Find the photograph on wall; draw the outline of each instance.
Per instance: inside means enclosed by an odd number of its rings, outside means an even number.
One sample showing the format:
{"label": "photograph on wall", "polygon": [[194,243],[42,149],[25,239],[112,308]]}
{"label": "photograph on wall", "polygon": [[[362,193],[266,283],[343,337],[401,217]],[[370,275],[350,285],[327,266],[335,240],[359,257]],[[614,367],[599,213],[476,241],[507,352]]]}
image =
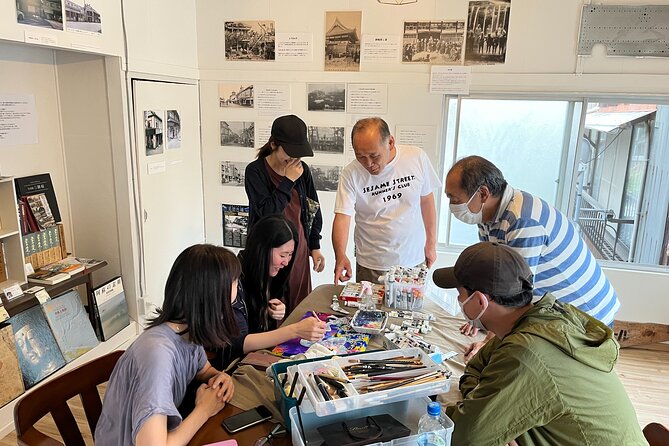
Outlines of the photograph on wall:
{"label": "photograph on wall", "polygon": [[465,29],[465,20],[444,20],[442,21],[418,21],[404,22],[402,57],[402,62],[411,63],[428,63],[446,65],[458,65],[462,63],[462,53]]}
{"label": "photograph on wall", "polygon": [[225,186],[244,187],[245,170],[248,164],[248,162],[221,161],[221,183]]}
{"label": "photograph on wall", "polygon": [[308,111],[328,111],[345,112],[346,84],[342,83],[307,83]]}
{"label": "photograph on wall", "polygon": [[220,140],[221,146],[228,146],[252,148],[254,147],[254,123],[249,121],[220,121]]}
{"label": "photograph on wall", "polygon": [[314,152],[334,154],[344,154],[344,127],[326,127],[308,126],[308,138]]}
{"label": "photograph on wall", "polygon": [[256,61],[271,60],[275,60],[275,26],[274,21],[225,21],[225,58],[228,60]]}
{"label": "photograph on wall", "polygon": [[163,152],[163,111],[159,110],[149,110],[144,112],[145,147],[146,156],[150,156],[164,153]]}
{"label": "photograph on wall", "polygon": [[63,30],[63,22],[62,5],[61,0],[16,0],[16,9],[17,23],[24,25],[60,30]]}
{"label": "photograph on wall", "polygon": [[337,191],[338,181],[342,170],[342,166],[335,166],[317,165],[311,164],[310,168],[314,182],[315,188],[319,191]]}
{"label": "photograph on wall", "polygon": [[102,34],[102,20],[100,14],[93,5],[97,0],[65,0],[65,7],[66,13],[65,17],[67,31],[82,32],[98,34]]}
{"label": "photograph on wall", "polygon": [[181,137],[180,116],[178,110],[167,110],[167,149],[176,149],[181,147]]}
{"label": "photograph on wall", "polygon": [[469,1],[469,8],[466,38],[465,65],[490,64],[503,64],[505,60],[508,29],[511,4],[511,0],[497,0],[493,1]]}
{"label": "photograph on wall", "polygon": [[223,245],[228,247],[245,248],[246,244],[249,209],[249,205],[242,205],[222,204],[223,221]]}
{"label": "photograph on wall", "polygon": [[359,71],[360,61],[360,42],[362,11],[326,11],[325,24],[325,52],[324,71]]}
{"label": "photograph on wall", "polygon": [[222,107],[245,108],[254,108],[254,86],[251,84],[243,82],[238,83],[230,84],[219,84],[218,88],[219,94],[219,106]]}

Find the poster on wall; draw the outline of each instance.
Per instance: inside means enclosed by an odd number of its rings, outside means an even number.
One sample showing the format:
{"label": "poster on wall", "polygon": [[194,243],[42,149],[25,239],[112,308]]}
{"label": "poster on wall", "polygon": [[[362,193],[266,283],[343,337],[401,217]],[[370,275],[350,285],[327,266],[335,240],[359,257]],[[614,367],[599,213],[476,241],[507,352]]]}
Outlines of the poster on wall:
{"label": "poster on wall", "polygon": [[220,121],[220,140],[221,146],[227,146],[251,148],[254,148],[254,123],[250,121]]}
{"label": "poster on wall", "polygon": [[254,108],[254,87],[252,84],[245,82],[236,82],[238,83],[219,84],[218,90],[219,94],[219,107],[245,108]]}
{"label": "poster on wall", "polygon": [[320,153],[337,154],[344,154],[344,127],[324,127],[308,126],[308,139],[314,152]]}
{"label": "poster on wall", "polygon": [[36,144],[38,141],[38,122],[34,94],[0,94],[0,146],[5,146],[29,144]]}
{"label": "poster on wall", "polygon": [[228,247],[245,248],[246,244],[247,232],[249,209],[249,205],[244,205],[222,204],[223,224],[223,245]]}
{"label": "poster on wall", "polygon": [[445,65],[455,65],[462,64],[462,60],[465,25],[464,20],[444,20],[440,21],[416,21],[404,22],[404,27],[402,57],[402,62],[409,63],[427,63]]}
{"label": "poster on wall", "polygon": [[308,99],[307,108],[310,111],[326,111],[345,112],[346,87],[344,83],[309,83],[307,86],[307,95]]}
{"label": "poster on wall", "polygon": [[143,112],[144,120],[145,146],[145,150],[146,156],[151,156],[163,153],[163,111],[159,110],[149,110]]}
{"label": "poster on wall", "polygon": [[167,110],[167,149],[176,149],[181,147],[181,135],[180,116],[178,110]]}
{"label": "poster on wall", "polygon": [[274,21],[266,20],[268,21],[225,21],[225,56],[226,60],[254,61],[264,61],[275,60],[275,26]]}
{"label": "poster on wall", "polygon": [[242,187],[244,186],[245,172],[248,162],[221,161],[221,183],[225,186]]}
{"label": "poster on wall", "polygon": [[67,31],[100,34],[102,33],[102,19],[100,14],[95,7],[95,3],[100,4],[101,0],[65,0],[65,5],[66,13],[65,18]]}
{"label": "poster on wall", "polygon": [[24,25],[33,26],[50,29],[63,30],[63,23],[62,4],[60,0],[51,0],[47,1],[41,0],[16,0],[16,11],[17,23]]}
{"label": "poster on wall", "polygon": [[319,191],[337,191],[338,181],[342,170],[342,166],[314,165],[313,163],[310,167],[315,187]]}
{"label": "poster on wall", "polygon": [[325,19],[325,52],[324,71],[359,71],[360,63],[360,42],[362,11],[327,11]]}
{"label": "poster on wall", "polygon": [[388,105],[388,88],[387,84],[348,84],[347,99],[348,108],[347,109],[349,113],[371,116],[377,116],[387,113]]}
{"label": "poster on wall", "polygon": [[506,48],[511,4],[511,0],[496,0],[494,1],[469,1],[469,8],[465,55],[465,65],[490,64],[505,64]]}

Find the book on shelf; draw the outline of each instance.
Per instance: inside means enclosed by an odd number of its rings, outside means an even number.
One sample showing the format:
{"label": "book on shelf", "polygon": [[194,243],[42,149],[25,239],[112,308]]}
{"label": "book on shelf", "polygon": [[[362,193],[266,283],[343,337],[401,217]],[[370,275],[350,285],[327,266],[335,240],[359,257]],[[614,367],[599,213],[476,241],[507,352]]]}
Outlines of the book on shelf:
{"label": "book on shelf", "polygon": [[101,340],[106,341],[130,324],[130,320],[128,312],[128,308],[121,277],[119,276],[93,290],[93,298],[94,312],[98,327],[100,331]]}
{"label": "book on shelf", "polygon": [[105,261],[101,260],[88,258],[78,257],[74,257],[74,260],[83,265],[84,265],[85,269],[88,269],[100,264],[101,264]]}
{"label": "book on shelf", "polygon": [[19,363],[25,388],[30,388],[66,364],[44,314],[41,306],[35,306],[13,316],[10,320],[14,334],[15,344]]}
{"label": "book on shelf", "polygon": [[78,261],[73,257],[70,256],[65,258],[48,264],[41,267],[40,270],[46,271],[66,273],[72,275],[85,270],[86,266]]}
{"label": "book on shelf", "polygon": [[42,309],[54,335],[56,341],[65,360],[70,362],[96,346],[99,342],[77,291],[73,289],[61,295],[57,296],[42,304]]}
{"label": "book on shelf", "polygon": [[24,385],[22,376],[18,361],[18,357],[12,328],[11,324],[0,324],[0,364],[2,364],[2,384],[0,387],[0,406],[3,406],[24,392]]}
{"label": "book on shelf", "polygon": [[46,173],[34,175],[24,177],[16,178],[14,180],[17,197],[23,197],[32,196],[38,194],[44,194],[47,200],[50,210],[55,222],[61,222],[61,216],[59,210],[53,185],[51,179],[50,174]]}
{"label": "book on shelf", "polygon": [[26,263],[30,263],[36,269],[48,264],[61,260],[64,256],[62,255],[64,243],[61,233],[62,224],[60,222],[57,226],[48,228],[38,232],[30,233],[23,235],[23,250]]}
{"label": "book on shelf", "polygon": [[28,197],[19,197],[18,202],[19,212],[19,216],[21,221],[21,225],[22,234],[24,235],[36,232],[38,232],[40,229],[39,225],[28,203]]}
{"label": "book on shelf", "polygon": [[39,193],[34,195],[29,195],[25,197],[34,218],[40,230],[55,226],[56,222],[50,208],[46,195],[43,193]]}
{"label": "book on shelf", "polygon": [[28,282],[39,283],[37,284],[53,285],[59,283],[68,279],[72,276],[65,272],[52,271],[39,269],[32,273],[27,276]]}

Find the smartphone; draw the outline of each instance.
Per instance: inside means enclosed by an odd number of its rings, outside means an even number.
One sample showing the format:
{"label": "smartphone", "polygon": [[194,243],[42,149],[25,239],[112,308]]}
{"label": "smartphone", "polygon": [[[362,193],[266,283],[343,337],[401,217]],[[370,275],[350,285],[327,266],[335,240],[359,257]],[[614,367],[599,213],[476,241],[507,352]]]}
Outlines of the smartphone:
{"label": "smartphone", "polygon": [[222,427],[229,433],[234,433],[272,418],[272,413],[265,406],[261,405],[257,407],[231,416],[225,419],[221,423]]}

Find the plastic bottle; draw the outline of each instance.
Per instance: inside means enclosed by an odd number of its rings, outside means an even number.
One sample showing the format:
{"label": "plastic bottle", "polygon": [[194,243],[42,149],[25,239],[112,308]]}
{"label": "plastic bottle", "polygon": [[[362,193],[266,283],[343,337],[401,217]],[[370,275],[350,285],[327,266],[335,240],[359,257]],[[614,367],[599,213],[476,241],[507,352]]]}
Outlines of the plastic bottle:
{"label": "plastic bottle", "polygon": [[376,310],[376,305],[372,291],[372,286],[371,282],[365,281],[361,281],[361,289],[360,310]]}
{"label": "plastic bottle", "polygon": [[444,437],[444,426],[440,423],[441,406],[439,402],[430,402],[427,407],[427,413],[421,417],[418,426],[418,435],[419,433],[418,445],[423,446],[446,446],[446,441]]}

